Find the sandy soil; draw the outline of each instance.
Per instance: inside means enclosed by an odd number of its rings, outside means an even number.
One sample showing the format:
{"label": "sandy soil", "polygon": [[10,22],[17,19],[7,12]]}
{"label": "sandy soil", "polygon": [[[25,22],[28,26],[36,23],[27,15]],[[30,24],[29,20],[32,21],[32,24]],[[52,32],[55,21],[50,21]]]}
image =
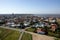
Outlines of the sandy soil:
{"label": "sandy soil", "polygon": [[43,35],[32,35],[33,39],[34,40],[54,40],[54,38],[52,37],[47,36]]}

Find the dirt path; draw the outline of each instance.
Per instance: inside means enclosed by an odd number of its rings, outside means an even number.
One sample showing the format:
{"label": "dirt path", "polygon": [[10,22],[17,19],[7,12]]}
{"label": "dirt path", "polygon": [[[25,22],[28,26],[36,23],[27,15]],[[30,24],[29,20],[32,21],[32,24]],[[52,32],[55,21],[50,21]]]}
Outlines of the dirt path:
{"label": "dirt path", "polygon": [[22,32],[18,40],[21,40],[24,32]]}
{"label": "dirt path", "polygon": [[42,35],[32,35],[33,40],[54,40],[54,38]]}

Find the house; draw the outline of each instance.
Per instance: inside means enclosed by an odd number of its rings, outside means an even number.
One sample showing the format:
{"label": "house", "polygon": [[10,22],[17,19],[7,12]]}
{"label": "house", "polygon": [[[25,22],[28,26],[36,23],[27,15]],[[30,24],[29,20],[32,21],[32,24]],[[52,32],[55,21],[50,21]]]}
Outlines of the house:
{"label": "house", "polygon": [[35,27],[44,27],[46,25],[42,22],[38,22],[40,23],[36,23],[32,26]]}
{"label": "house", "polygon": [[30,25],[30,22],[24,21],[24,26],[26,26],[26,27]]}
{"label": "house", "polygon": [[55,24],[51,24],[51,29],[49,30],[54,31],[57,29],[57,25]]}
{"label": "house", "polygon": [[14,22],[7,22],[6,25],[7,26],[11,27],[16,25],[15,24]]}
{"label": "house", "polygon": [[60,25],[60,18],[56,18],[57,21]]}
{"label": "house", "polygon": [[40,22],[39,25],[40,23],[40,27],[44,27],[45,26],[44,22]]}
{"label": "house", "polygon": [[20,23],[20,26],[17,28],[21,28],[24,29],[25,27],[24,23]]}
{"label": "house", "polygon": [[55,23],[56,22],[56,18],[49,18],[49,22],[51,23]]}
{"label": "house", "polygon": [[10,27],[16,27],[16,24],[11,24]]}
{"label": "house", "polygon": [[16,24],[13,22],[8,22],[7,21],[6,26],[13,27],[19,27],[20,25],[20,23]]}
{"label": "house", "polygon": [[6,23],[5,22],[4,20],[0,20],[0,26]]}
{"label": "house", "polygon": [[51,20],[49,20],[49,22],[54,23],[57,21],[54,19]]}
{"label": "house", "polygon": [[44,18],[44,21],[47,22],[50,20],[48,18]]}
{"label": "house", "polygon": [[47,22],[43,23],[46,25],[44,26],[50,27],[49,23]]}
{"label": "house", "polygon": [[37,28],[36,32],[39,34],[45,34],[45,32],[43,28]]}
{"label": "house", "polygon": [[40,25],[36,23],[31,27],[39,27]]}
{"label": "house", "polygon": [[21,24],[16,24],[16,27],[19,27],[20,25]]}

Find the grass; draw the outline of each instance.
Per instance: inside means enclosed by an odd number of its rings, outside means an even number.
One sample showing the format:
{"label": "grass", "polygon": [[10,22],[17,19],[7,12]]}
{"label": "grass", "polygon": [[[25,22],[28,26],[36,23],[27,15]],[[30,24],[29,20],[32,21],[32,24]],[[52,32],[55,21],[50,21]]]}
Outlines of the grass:
{"label": "grass", "polygon": [[35,28],[30,28],[26,29],[26,31],[33,32],[35,31]]}
{"label": "grass", "polygon": [[18,31],[14,31],[14,32],[7,36],[4,40],[18,40],[19,36],[20,33]]}
{"label": "grass", "polygon": [[55,38],[55,40],[60,40],[60,38]]}
{"label": "grass", "polygon": [[0,38],[1,38],[7,33],[11,31],[7,29],[6,29],[0,28]]}
{"label": "grass", "polygon": [[[59,38],[60,35],[48,30],[48,32],[47,36],[55,37]],[[35,28],[30,28],[26,29],[26,31],[33,32],[37,29]]]}
{"label": "grass", "polygon": [[12,30],[0,28],[0,39],[3,40],[18,40],[20,33],[20,32]]}
{"label": "grass", "polygon": [[21,40],[32,40],[32,35],[27,33],[24,33]]}
{"label": "grass", "polygon": [[54,36],[56,34],[54,33],[49,31],[48,34],[48,36]]}

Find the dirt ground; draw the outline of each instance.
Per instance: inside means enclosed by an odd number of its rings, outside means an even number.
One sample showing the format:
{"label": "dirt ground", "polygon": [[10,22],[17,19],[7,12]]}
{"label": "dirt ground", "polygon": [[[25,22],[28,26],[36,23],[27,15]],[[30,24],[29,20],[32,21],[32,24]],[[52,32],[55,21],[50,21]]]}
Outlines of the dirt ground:
{"label": "dirt ground", "polygon": [[54,38],[52,37],[47,36],[43,35],[32,35],[33,39],[34,40],[54,40]]}

